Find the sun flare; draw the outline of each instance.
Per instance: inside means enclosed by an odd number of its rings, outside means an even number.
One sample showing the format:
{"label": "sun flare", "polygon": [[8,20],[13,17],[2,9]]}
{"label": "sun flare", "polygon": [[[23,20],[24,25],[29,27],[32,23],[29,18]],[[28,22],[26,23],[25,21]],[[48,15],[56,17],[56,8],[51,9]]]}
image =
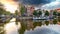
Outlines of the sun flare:
{"label": "sun flare", "polygon": [[19,3],[12,1],[14,0],[0,0],[0,1],[4,6],[6,10],[12,12],[10,13],[15,13],[16,8],[17,10],[18,5],[17,4]]}
{"label": "sun flare", "polygon": [[18,7],[13,5],[7,4],[3,5],[5,6],[6,10],[12,12],[10,13],[14,13],[17,8]]}

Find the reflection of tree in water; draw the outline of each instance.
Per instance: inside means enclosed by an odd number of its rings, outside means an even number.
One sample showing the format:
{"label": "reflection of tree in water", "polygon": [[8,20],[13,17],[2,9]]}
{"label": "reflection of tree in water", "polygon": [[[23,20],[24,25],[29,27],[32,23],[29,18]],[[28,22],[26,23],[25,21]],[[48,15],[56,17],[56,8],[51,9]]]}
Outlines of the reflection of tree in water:
{"label": "reflection of tree in water", "polygon": [[32,20],[22,20],[21,23],[21,29],[19,30],[19,34],[24,34],[25,30],[29,30],[32,29],[33,31],[33,24]]}
{"label": "reflection of tree in water", "polygon": [[[19,30],[19,34],[24,34],[25,30],[30,30],[31,28],[33,31],[36,26],[41,26],[44,25],[44,24],[49,25],[50,23],[49,19],[48,21],[45,20],[45,21],[40,21],[40,22],[33,22],[33,20],[23,20],[21,21],[21,29]],[[57,19],[55,19],[51,21],[53,24],[57,24]],[[44,22],[42,23],[42,22]],[[44,24],[43,23],[44,23]]]}
{"label": "reflection of tree in water", "polygon": [[11,19],[9,17],[9,19],[3,22],[1,20],[0,25],[1,28],[2,26],[2,32],[0,34],[5,34],[4,31],[5,33],[4,29],[4,25],[10,22]]}
{"label": "reflection of tree in water", "polygon": [[26,28],[26,24],[24,24],[24,19],[21,23],[21,27],[18,32],[20,33],[18,34],[24,34],[25,31],[27,27]]}
{"label": "reflection of tree in water", "polygon": [[57,24],[57,19],[54,19],[53,22],[53,24]]}
{"label": "reflection of tree in water", "polygon": [[59,16],[57,20],[59,25],[60,25],[60,18]]}
{"label": "reflection of tree in water", "polygon": [[0,33],[0,34],[4,34],[4,32]]}
{"label": "reflection of tree in water", "polygon": [[49,25],[49,21],[45,21],[45,24],[48,25]]}
{"label": "reflection of tree in water", "polygon": [[[0,34],[4,34],[4,29],[3,31],[4,27],[4,24],[2,23],[0,23]],[[1,29],[1,27],[2,27],[2,28]]]}
{"label": "reflection of tree in water", "polygon": [[60,17],[58,17],[58,21],[60,22]]}
{"label": "reflection of tree in water", "polygon": [[33,27],[33,22],[30,18],[28,21],[27,19],[27,30],[33,29],[31,30],[33,30],[34,25]]}
{"label": "reflection of tree in water", "polygon": [[43,24],[40,22],[34,22],[33,24],[35,29],[36,26],[41,26]]}

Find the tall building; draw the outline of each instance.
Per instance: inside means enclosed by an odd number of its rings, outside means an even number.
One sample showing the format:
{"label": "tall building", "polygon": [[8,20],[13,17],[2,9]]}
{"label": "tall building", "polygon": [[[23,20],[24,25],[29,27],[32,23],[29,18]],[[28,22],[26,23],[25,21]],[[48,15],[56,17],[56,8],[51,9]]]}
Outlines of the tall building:
{"label": "tall building", "polygon": [[35,9],[34,6],[27,6],[27,14],[28,16],[32,16]]}

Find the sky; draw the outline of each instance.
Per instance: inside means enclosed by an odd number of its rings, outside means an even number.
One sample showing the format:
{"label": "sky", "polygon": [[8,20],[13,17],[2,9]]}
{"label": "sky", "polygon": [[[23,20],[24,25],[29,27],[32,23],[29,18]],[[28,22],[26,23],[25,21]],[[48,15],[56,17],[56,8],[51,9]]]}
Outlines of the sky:
{"label": "sky", "polygon": [[12,0],[0,0],[1,4],[2,3],[8,12],[9,11],[12,13],[14,13],[18,6],[18,2],[16,2]]}
{"label": "sky", "polygon": [[60,25],[56,25],[58,24],[54,25],[50,25],[46,26],[44,25],[40,27],[41,26],[37,26],[36,28],[33,29],[35,30],[27,30],[26,29],[25,34],[60,34],[60,28],[59,30]]}
{"label": "sky", "polygon": [[18,34],[18,29],[21,28],[21,25],[19,21],[17,26],[15,22],[16,20],[15,18],[11,19],[9,23],[5,24],[4,27],[5,33],[3,34]]}
{"label": "sky", "polygon": [[60,8],[60,0],[56,0],[56,1],[49,3],[46,4],[42,6],[42,9],[46,9],[50,10]]}
{"label": "sky", "polygon": [[[8,10],[14,13],[14,12],[17,8],[18,6],[18,2],[23,4],[26,5],[33,5],[38,8],[50,10],[53,9],[60,8],[60,0],[0,0],[1,3],[3,3],[6,9],[7,10]],[[13,9],[12,10],[12,8],[13,8]]]}

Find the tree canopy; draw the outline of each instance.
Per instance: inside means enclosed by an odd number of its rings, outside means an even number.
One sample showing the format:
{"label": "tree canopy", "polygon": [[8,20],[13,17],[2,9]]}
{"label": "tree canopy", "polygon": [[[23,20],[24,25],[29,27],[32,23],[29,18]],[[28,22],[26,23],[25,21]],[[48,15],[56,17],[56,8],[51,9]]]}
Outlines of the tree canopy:
{"label": "tree canopy", "polygon": [[53,11],[53,15],[57,15],[57,11]]}
{"label": "tree canopy", "polygon": [[37,13],[40,15],[42,15],[42,12],[40,11]]}
{"label": "tree canopy", "polygon": [[45,13],[46,16],[49,16],[49,12],[47,10]]}
{"label": "tree canopy", "polygon": [[37,16],[37,14],[38,14],[36,10],[34,10],[33,15]]}

